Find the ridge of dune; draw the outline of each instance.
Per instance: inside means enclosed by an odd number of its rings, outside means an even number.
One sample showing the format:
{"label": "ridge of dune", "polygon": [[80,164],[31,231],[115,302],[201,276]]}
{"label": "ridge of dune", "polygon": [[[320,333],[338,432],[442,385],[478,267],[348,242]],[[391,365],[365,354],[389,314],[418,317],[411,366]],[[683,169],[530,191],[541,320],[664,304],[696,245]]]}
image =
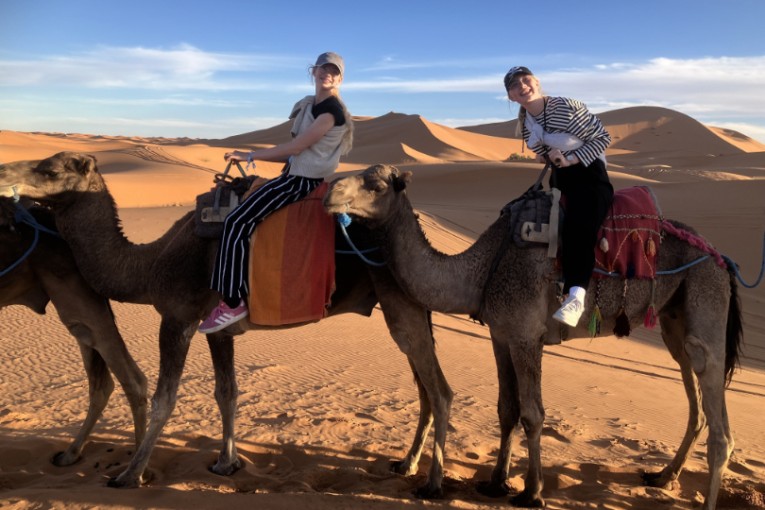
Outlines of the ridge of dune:
{"label": "ridge of dune", "polygon": [[[717,154],[734,154],[740,152],[765,152],[765,145],[737,131],[705,125],[689,116],[672,109],[650,106],[639,106],[613,110],[596,114],[614,139],[607,153],[627,151],[645,153],[650,152],[683,152],[698,153],[701,146],[706,153]],[[456,129],[468,132],[507,138],[519,138],[516,133],[517,119],[471,126],[463,126]]]}
{"label": "ridge of dune", "polygon": [[[422,162],[432,159],[454,161],[489,160],[505,160],[514,152],[519,151],[520,145],[516,148],[505,139],[464,132],[428,121],[419,115],[413,115],[391,112],[382,116],[355,122],[354,150],[346,157],[347,161],[354,162],[385,161],[393,164],[411,162],[407,159],[399,159],[393,155],[400,154],[398,146],[406,146],[404,153]],[[413,153],[425,154],[429,158],[421,159]]]}
{"label": "ridge of dune", "polygon": [[701,149],[704,154],[722,155],[739,153],[743,150],[722,138],[715,132],[691,117],[677,111],[660,107],[643,106],[612,110],[598,115],[612,136],[612,149],[622,149],[644,153],[653,152],[683,152],[697,155]]}

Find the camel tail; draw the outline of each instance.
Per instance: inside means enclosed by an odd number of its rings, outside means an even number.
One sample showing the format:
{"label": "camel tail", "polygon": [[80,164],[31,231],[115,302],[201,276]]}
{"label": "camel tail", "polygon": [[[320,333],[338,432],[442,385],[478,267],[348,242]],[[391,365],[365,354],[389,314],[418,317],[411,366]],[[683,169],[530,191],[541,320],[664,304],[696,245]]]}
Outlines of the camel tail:
{"label": "camel tail", "polygon": [[736,279],[735,272],[728,261],[728,269],[730,277],[731,294],[730,297],[726,329],[726,346],[725,375],[726,387],[731,383],[734,371],[738,367],[740,362],[741,346],[743,339],[743,325],[740,300]]}
{"label": "camel tail", "polygon": [[428,310],[427,312],[428,324],[433,345],[435,346],[436,341],[433,332],[433,331],[432,311]]}

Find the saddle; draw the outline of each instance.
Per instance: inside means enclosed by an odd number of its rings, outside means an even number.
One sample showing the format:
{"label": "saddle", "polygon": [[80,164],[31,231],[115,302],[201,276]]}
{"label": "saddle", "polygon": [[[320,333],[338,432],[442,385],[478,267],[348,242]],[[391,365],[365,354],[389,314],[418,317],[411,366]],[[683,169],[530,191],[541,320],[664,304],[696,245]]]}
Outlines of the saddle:
{"label": "saddle", "polygon": [[[615,191],[612,206],[599,231],[599,244],[595,247],[596,265],[594,276],[605,277],[619,275],[625,278],[655,278],[655,262],[661,235],[661,213],[653,193],[647,186],[636,186]],[[559,227],[565,219],[564,208],[559,206],[560,192],[555,188],[550,192],[532,187],[520,197],[507,204],[502,210],[502,214],[511,213],[511,231],[509,235],[515,246],[526,247],[533,243],[548,243],[548,257],[557,258],[559,233]]]}
{"label": "saddle", "polygon": [[249,294],[249,314],[248,319],[251,323],[266,326],[277,326],[317,321],[327,316],[332,295],[335,289],[335,223],[323,206],[323,198],[328,188],[328,183],[324,182],[304,199],[280,209],[271,214],[257,226],[250,239]]}
{"label": "saddle", "polygon": [[[322,201],[329,184],[323,183],[304,199],[275,211],[257,226],[250,238],[250,253],[248,281],[250,291],[248,320],[254,324],[265,326],[278,326],[317,321],[326,316],[335,284],[335,226],[332,217],[325,212]],[[225,217],[256,189],[266,182],[265,178],[246,175],[239,162],[234,162],[243,176],[232,178],[229,174],[232,163],[230,160],[225,171],[215,175],[213,189],[196,197],[195,234],[202,238],[221,239]]]}

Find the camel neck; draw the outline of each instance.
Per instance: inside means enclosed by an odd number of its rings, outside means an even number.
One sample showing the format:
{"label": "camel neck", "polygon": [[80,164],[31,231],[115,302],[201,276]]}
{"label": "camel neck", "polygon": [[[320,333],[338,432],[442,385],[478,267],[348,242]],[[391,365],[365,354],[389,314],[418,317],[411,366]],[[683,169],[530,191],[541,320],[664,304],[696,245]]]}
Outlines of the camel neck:
{"label": "camel neck", "polygon": [[480,257],[476,256],[486,243],[480,240],[462,253],[451,255],[445,254],[435,249],[429,242],[421,228],[413,209],[407,199],[398,209],[398,213],[391,216],[386,224],[384,237],[389,254],[392,269],[405,291],[417,301],[432,310],[447,313],[459,313],[472,314],[477,313],[483,292],[481,286],[485,279]]}

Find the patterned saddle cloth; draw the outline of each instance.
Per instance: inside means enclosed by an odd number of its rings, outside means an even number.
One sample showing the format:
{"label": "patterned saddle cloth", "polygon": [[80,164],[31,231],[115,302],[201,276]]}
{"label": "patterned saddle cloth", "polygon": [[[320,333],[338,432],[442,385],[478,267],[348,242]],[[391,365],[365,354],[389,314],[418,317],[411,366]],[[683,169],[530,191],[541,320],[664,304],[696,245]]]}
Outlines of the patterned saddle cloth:
{"label": "patterned saddle cloth", "polygon": [[656,259],[661,236],[661,228],[662,216],[652,191],[647,186],[636,186],[616,191],[611,209],[599,231],[599,242],[595,249],[596,268],[592,276],[603,278],[610,276],[619,275],[625,278],[654,279],[656,275]]}

